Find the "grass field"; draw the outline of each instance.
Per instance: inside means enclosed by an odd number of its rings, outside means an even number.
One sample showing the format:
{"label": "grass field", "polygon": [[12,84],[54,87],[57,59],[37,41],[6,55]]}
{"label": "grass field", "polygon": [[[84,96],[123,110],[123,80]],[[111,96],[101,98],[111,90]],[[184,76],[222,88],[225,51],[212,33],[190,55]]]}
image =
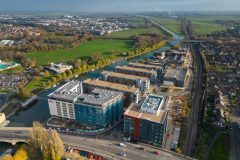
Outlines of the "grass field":
{"label": "grass field", "polygon": [[221,133],[213,145],[213,147],[211,151],[210,152],[209,158],[207,159],[212,160],[228,160],[229,158],[230,153],[229,146],[229,136],[225,133]]}
{"label": "grass field", "polygon": [[51,77],[47,77],[41,76],[39,80],[33,80],[25,86],[25,90],[26,89],[30,91],[33,93],[35,93],[35,94],[39,92],[39,91],[43,89],[43,84],[42,86],[43,82],[47,83],[46,82],[51,79]]}
{"label": "grass field", "polygon": [[195,32],[200,35],[208,34],[213,32],[215,31],[219,31],[226,30],[227,28],[227,26],[223,26],[223,25],[211,22],[195,21],[193,19],[192,24],[193,28],[194,32]]}
{"label": "grass field", "polygon": [[229,20],[240,21],[240,16],[224,15],[204,15],[200,16],[193,16],[189,17],[190,20],[199,21],[209,22],[213,22],[219,20]]}
{"label": "grass field", "polygon": [[126,22],[131,24],[138,25],[144,24],[144,19],[135,17],[130,17],[132,18],[128,18],[127,17]]}
{"label": "grass field", "polygon": [[133,29],[125,30],[117,32],[114,32],[108,35],[108,36],[112,37],[127,38],[131,37],[132,36],[136,36],[143,33],[153,33],[162,34],[161,30],[155,27],[150,27],[152,28],[143,28]]}
{"label": "grass field", "polygon": [[69,49],[65,49],[47,52],[37,52],[27,53],[28,57],[35,59],[36,59],[37,63],[37,64],[44,65],[53,62],[66,62],[70,60],[77,59],[84,56],[90,56],[95,53],[99,52],[100,53],[105,57],[111,56],[111,52],[114,50],[118,50],[120,52],[124,52],[133,49],[134,43],[134,41],[130,40],[112,40],[106,39],[108,40],[103,39],[99,39],[97,40],[89,41],[82,44],[75,48]]}
{"label": "grass field", "polygon": [[192,16],[187,19],[193,20],[192,21],[193,27],[195,32],[200,35],[207,34],[211,33],[215,31],[219,31],[226,30],[228,26],[223,26],[225,25],[221,24],[218,22],[216,22],[220,20],[223,21],[236,21],[240,22],[240,16],[221,15],[202,15],[200,16]]}
{"label": "grass field", "polygon": [[158,17],[155,17],[151,18],[151,19],[167,28],[168,29],[178,34],[181,34],[181,26],[180,21],[179,21],[176,19],[168,18]]}

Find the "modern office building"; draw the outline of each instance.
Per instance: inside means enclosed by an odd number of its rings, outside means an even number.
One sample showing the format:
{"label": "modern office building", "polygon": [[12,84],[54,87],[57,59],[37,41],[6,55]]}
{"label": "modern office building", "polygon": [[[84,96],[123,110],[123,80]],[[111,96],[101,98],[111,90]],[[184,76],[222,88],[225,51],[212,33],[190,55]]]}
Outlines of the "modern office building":
{"label": "modern office building", "polygon": [[114,123],[120,120],[122,116],[123,112],[123,93],[121,92],[116,91],[97,88],[96,88],[89,94],[81,94],[76,102],[74,106],[75,112],[75,117],[76,121],[82,124],[91,125],[89,126],[105,127],[103,128],[108,127],[114,125]]}
{"label": "modern office building", "polygon": [[61,87],[48,95],[49,97],[48,101],[50,113],[53,116],[55,116],[74,120],[79,123],[88,126],[93,126],[98,128],[102,128],[114,125],[115,122],[121,119],[122,114],[123,100],[123,93],[121,92],[110,90],[105,89],[95,88],[89,93],[83,93],[82,87],[82,83],[78,81],[71,81]]}
{"label": "modern office building", "polygon": [[166,131],[168,111],[166,111],[166,106],[167,98],[163,96],[153,95],[148,95],[150,96],[146,97],[142,104],[140,104],[132,103],[129,107],[124,114],[124,130],[125,136],[129,137],[142,142],[147,143],[160,147],[162,147],[164,135]]}
{"label": "modern office building", "polygon": [[125,66],[117,66],[116,68],[115,66],[116,72],[117,72],[125,74],[128,74],[140,76],[148,77],[152,83],[154,83],[158,82],[158,77],[159,79],[157,71],[150,69],[139,68],[135,67]]}
{"label": "modern office building", "polygon": [[187,71],[186,69],[172,68],[168,68],[164,76],[164,84],[170,85],[174,85],[179,87],[183,87],[184,85],[184,84],[186,77]]}
{"label": "modern office building", "polygon": [[124,84],[130,86],[135,86],[140,89],[141,92],[144,92],[149,90],[150,88],[150,81],[148,77],[138,76],[126,74],[116,72],[104,71],[102,72],[101,73],[100,78],[105,81],[116,83]]}
{"label": "modern office building", "polygon": [[69,119],[75,119],[75,114],[74,105],[77,100],[78,96],[82,94],[82,83],[78,81],[70,81],[53,92],[48,95],[49,99],[48,98],[48,102],[50,113],[50,115],[55,116],[61,117]]}
{"label": "modern office building", "polygon": [[93,89],[97,87],[99,88],[112,90],[119,91],[124,93],[124,105],[126,106],[133,102],[138,103],[139,99],[139,89],[134,86],[131,87],[126,85],[115,83],[104,81],[97,79],[87,79],[83,81],[83,91],[84,93],[88,93],[92,92]]}

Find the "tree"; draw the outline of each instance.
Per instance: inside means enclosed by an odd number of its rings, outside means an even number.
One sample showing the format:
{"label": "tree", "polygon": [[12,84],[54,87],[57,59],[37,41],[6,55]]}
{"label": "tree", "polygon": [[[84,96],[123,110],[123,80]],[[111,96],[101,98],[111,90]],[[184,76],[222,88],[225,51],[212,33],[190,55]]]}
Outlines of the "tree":
{"label": "tree", "polygon": [[82,63],[81,59],[77,59],[74,63],[75,68],[80,67],[81,67]]}
{"label": "tree", "polygon": [[94,62],[101,60],[103,58],[101,53],[94,53],[91,57],[93,61],[96,61]]}
{"label": "tree", "polygon": [[30,133],[29,144],[30,151],[30,155],[34,157],[31,158],[35,159],[36,156],[41,157],[45,160],[61,160],[62,157],[64,153],[64,147],[62,142],[57,132],[54,130],[51,131],[50,134],[46,131],[46,129],[42,127],[42,125],[38,122],[34,122],[33,125],[32,129]]}
{"label": "tree", "polygon": [[53,84],[57,82],[57,78],[56,77],[52,77],[51,80],[51,81]]}
{"label": "tree", "polygon": [[4,155],[1,159],[2,160],[13,160],[13,157],[9,154]]}
{"label": "tree", "polygon": [[72,77],[73,73],[72,74],[72,70],[68,70],[67,73],[67,74],[68,77]]}
{"label": "tree", "polygon": [[28,160],[28,156],[27,149],[25,145],[23,145],[23,147],[22,145],[18,151],[17,149],[17,151],[14,155],[13,159],[16,160]]}
{"label": "tree", "polygon": [[45,77],[49,77],[50,75],[49,71],[45,70],[45,74],[44,72]]}
{"label": "tree", "polygon": [[66,79],[67,76],[65,71],[64,73],[63,71],[62,75],[62,79]]}
{"label": "tree", "polygon": [[62,80],[63,76],[61,74],[57,74],[57,80],[60,80],[58,81]]}
{"label": "tree", "polygon": [[56,130],[52,130],[50,134],[50,139],[52,140],[51,143],[52,141],[51,146],[51,150],[52,160],[61,160],[62,155],[63,157],[64,151],[64,147],[62,142]]}

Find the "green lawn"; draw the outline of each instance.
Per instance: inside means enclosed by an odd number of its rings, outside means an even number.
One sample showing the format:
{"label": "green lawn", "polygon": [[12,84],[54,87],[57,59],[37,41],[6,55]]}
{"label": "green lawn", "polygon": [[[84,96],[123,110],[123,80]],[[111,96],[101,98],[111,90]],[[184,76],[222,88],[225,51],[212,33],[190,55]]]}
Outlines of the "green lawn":
{"label": "green lawn", "polygon": [[201,15],[199,16],[193,16],[187,18],[191,20],[192,20],[193,28],[196,33],[200,35],[207,34],[211,33],[215,31],[219,31],[226,30],[228,26],[226,26],[218,22],[219,21],[236,21],[240,22],[240,16],[220,15]]}
{"label": "green lawn", "polygon": [[210,152],[209,158],[207,159],[212,160],[228,160],[229,158],[230,153],[229,142],[229,136],[225,133],[221,133],[213,145],[212,150]]}
{"label": "green lawn", "polygon": [[190,16],[188,19],[196,21],[212,22],[214,22],[218,20],[225,20],[223,21],[227,20],[240,21],[240,16],[238,15],[234,16],[230,15],[201,15],[199,16]]}
{"label": "green lawn", "polygon": [[128,38],[132,36],[136,36],[143,33],[153,33],[162,34],[161,30],[155,27],[150,27],[152,28],[141,28],[133,29],[125,30],[117,32],[113,32],[107,36],[113,37],[126,38]]}
{"label": "green lawn", "polygon": [[57,63],[60,62],[65,62],[70,60],[77,59],[84,56],[90,56],[95,53],[100,52],[105,57],[110,56],[112,51],[114,50],[118,50],[120,52],[125,52],[129,50],[133,49],[134,44],[135,42],[131,40],[116,40],[102,39],[98,39],[96,40],[88,41],[82,44],[77,47],[70,49],[65,49],[47,52],[33,52],[26,54],[31,58],[36,59],[37,63],[37,64],[44,65],[53,62]]}
{"label": "green lawn", "polygon": [[152,17],[151,19],[156,22],[162,25],[168,29],[178,34],[181,34],[181,26],[180,21],[179,21],[176,19],[170,18],[156,17]]}
{"label": "green lawn", "polygon": [[45,83],[49,80],[51,80],[51,77],[47,77],[41,76],[39,80],[33,80],[26,85],[25,88],[26,89],[30,91],[31,91],[31,92],[36,94],[37,93],[41,90],[43,89],[43,82],[45,82]]}
{"label": "green lawn", "polygon": [[193,29],[196,33],[200,35],[207,34],[211,33],[215,31],[219,31],[226,30],[227,28],[227,26],[224,26],[220,24],[211,22],[196,21],[192,20]]}
{"label": "green lawn", "polygon": [[127,18],[126,21],[128,23],[136,25],[140,25],[144,24],[144,19],[135,17],[130,17],[132,18]]}

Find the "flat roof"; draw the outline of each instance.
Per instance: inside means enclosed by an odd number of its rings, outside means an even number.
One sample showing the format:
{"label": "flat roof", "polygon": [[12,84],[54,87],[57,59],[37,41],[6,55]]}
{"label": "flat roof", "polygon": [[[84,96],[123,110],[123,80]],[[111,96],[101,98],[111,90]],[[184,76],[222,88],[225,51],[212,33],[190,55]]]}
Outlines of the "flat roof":
{"label": "flat roof", "polygon": [[131,66],[143,68],[145,67],[146,68],[153,69],[157,69],[162,67],[160,66],[159,66],[148,64],[141,63],[135,62],[137,63],[129,63],[129,66]]}
{"label": "flat roof", "polygon": [[141,111],[139,105],[135,103],[132,103],[124,114],[126,116],[132,117],[140,119],[143,119],[157,123],[162,123],[166,120],[168,112],[164,110],[161,110],[158,115],[150,113]]}
{"label": "flat roof", "polygon": [[83,83],[91,85],[98,87],[112,88],[113,89],[120,91],[134,93],[138,92],[138,88],[137,88],[134,86],[130,87],[126,85],[115,83],[104,81],[97,79],[87,79],[83,81]]}
{"label": "flat roof", "polygon": [[48,95],[49,97],[59,99],[73,101],[81,94],[80,81],[70,81],[54,91]]}
{"label": "flat roof", "polygon": [[164,76],[165,77],[173,77],[177,79],[178,80],[184,81],[187,71],[186,70],[181,68],[182,69],[168,68]]}
{"label": "flat roof", "polygon": [[163,76],[166,77],[173,77],[177,78],[179,75],[179,70],[177,69],[172,68],[168,68],[166,71],[165,75]]}
{"label": "flat roof", "polygon": [[146,99],[141,106],[141,109],[152,110],[156,111],[160,109],[161,108],[158,108],[162,106],[160,105],[164,99],[164,97],[162,96],[157,96],[149,95]]}
{"label": "flat roof", "polygon": [[121,69],[133,71],[142,72],[154,74],[157,74],[156,71],[148,69],[139,68],[127,66],[117,66],[114,68],[119,69]]}
{"label": "flat roof", "polygon": [[133,75],[121,73],[116,72],[104,71],[100,73],[103,74],[107,74],[111,76],[124,78],[127,79],[131,79],[136,80],[140,79],[145,81],[150,78],[142,76],[139,76]]}
{"label": "flat roof", "polygon": [[95,106],[102,107],[109,103],[115,99],[122,96],[123,94],[122,92],[110,90],[98,88],[96,88],[91,92],[93,93],[87,94],[81,94],[78,98],[77,103],[82,103],[91,105]]}

